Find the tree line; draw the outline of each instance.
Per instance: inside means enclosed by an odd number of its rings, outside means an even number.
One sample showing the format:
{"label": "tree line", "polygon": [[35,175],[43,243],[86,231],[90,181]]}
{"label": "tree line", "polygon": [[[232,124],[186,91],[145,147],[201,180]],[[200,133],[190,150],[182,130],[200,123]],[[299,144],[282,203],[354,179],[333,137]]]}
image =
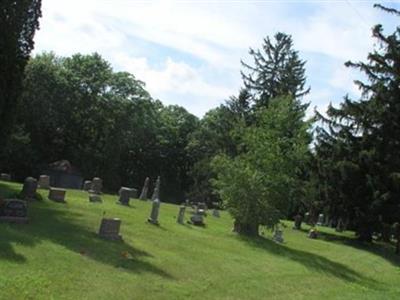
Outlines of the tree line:
{"label": "tree line", "polygon": [[[200,119],[178,106],[164,106],[161,101],[152,98],[143,82],[127,72],[115,72],[109,63],[96,53],[89,55],[76,54],[70,57],[60,57],[53,53],[43,53],[29,59],[29,55],[13,66],[25,71],[14,73],[19,83],[5,81],[11,69],[1,68],[2,96],[0,113],[8,116],[0,121],[4,146],[0,152],[1,168],[11,170],[17,178],[39,173],[47,163],[66,158],[79,168],[85,178],[101,176],[108,191],[114,191],[121,185],[141,187],[145,178],[161,176],[161,200],[178,203],[187,198],[225,207],[235,219],[235,230],[243,234],[258,235],[259,226],[276,227],[280,219],[308,212],[313,223],[321,212],[330,217],[332,225],[353,229],[361,240],[371,241],[373,235],[389,241],[391,234],[400,234],[399,222],[400,210],[400,99],[400,28],[391,34],[385,34],[381,25],[373,27],[373,36],[377,41],[377,45],[368,56],[367,62],[348,62],[346,66],[358,69],[368,77],[366,82],[356,81],[362,92],[361,99],[350,99],[347,95],[339,107],[330,107],[326,115],[316,112],[313,118],[307,119],[305,113],[309,104],[303,101],[310,90],[306,83],[305,63],[294,48],[291,36],[282,32],[264,39],[260,49],[250,49],[251,62],[242,62],[243,84],[237,95],[232,96],[218,107],[210,110]],[[40,15],[40,1],[20,1],[29,6],[17,7],[14,1],[8,1],[9,8],[1,10],[10,20],[14,18],[30,28],[30,33],[17,39],[2,38],[2,43],[19,43],[32,46],[32,34],[38,25],[37,20]],[[18,51],[24,48],[18,47],[0,56],[1,61],[21,58]],[[8,24],[9,32],[25,32],[21,26],[12,27],[16,22]],[[392,14],[399,15],[397,10],[376,5],[380,9]],[[11,12],[27,9],[29,17]]]}

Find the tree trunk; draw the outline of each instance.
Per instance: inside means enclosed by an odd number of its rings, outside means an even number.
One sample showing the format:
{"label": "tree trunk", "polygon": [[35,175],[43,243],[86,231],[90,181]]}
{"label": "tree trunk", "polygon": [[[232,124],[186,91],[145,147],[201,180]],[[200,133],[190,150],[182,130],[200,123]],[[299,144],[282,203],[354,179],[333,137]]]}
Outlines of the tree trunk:
{"label": "tree trunk", "polygon": [[234,223],[233,232],[237,232],[236,233],[245,235],[250,236],[257,236],[259,233],[259,224],[252,224],[242,223],[237,220],[235,220]]}

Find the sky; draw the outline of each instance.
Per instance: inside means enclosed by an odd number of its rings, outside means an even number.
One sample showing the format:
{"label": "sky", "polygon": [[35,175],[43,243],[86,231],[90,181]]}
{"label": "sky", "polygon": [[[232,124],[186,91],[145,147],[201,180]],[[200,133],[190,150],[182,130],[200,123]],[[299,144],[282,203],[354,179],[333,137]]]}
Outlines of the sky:
{"label": "sky", "polygon": [[300,58],[307,61],[306,66],[307,86],[311,86],[311,92],[303,100],[310,102],[309,115],[316,108],[323,113],[330,103],[337,106],[346,94],[357,100],[359,91],[352,81],[363,77],[357,71],[344,67],[345,61],[365,61],[368,54],[378,44],[371,36],[371,28],[378,23],[383,25],[387,33],[391,33],[399,23],[397,17],[373,8],[375,2],[400,9],[400,2],[336,0],[319,1],[225,0],[151,0],[145,1],[121,0],[42,0],[42,17],[40,21],[40,30],[36,33],[34,55],[46,51],[52,51],[61,56],[69,56],[76,53],[89,54],[96,52],[109,62],[115,71],[127,71],[144,82],[153,98],[161,100],[165,105],[174,104],[185,107],[189,112],[201,117],[209,110],[218,106],[231,96],[237,94],[242,85],[241,74],[241,59],[247,63],[253,62],[248,53],[249,48],[259,49],[265,37],[272,36],[277,32],[284,32],[292,36],[295,50],[299,51]]}

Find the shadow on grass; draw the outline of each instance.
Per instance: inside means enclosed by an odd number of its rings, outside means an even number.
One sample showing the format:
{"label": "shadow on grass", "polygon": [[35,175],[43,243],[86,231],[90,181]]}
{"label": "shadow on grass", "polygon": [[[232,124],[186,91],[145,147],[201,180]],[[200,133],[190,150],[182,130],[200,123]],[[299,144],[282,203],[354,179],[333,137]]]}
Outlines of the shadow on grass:
{"label": "shadow on grass", "polygon": [[364,285],[372,286],[379,289],[379,283],[374,280],[370,279],[355,271],[343,264],[332,261],[320,255],[300,250],[292,249],[284,245],[276,243],[263,237],[252,237],[238,236],[239,239],[249,244],[250,246],[263,249],[275,255],[283,257],[301,264],[310,270],[331,275],[343,280]]}
{"label": "shadow on grass", "polygon": [[[358,250],[369,252],[382,258],[386,260],[395,266],[400,266],[400,256],[395,254],[395,249],[394,245],[382,242],[378,243],[375,242],[371,243],[361,242],[355,237],[344,236],[339,233],[335,234],[326,232],[319,229],[319,239],[352,247]],[[307,229],[302,228],[301,231],[308,233]]]}
{"label": "shadow on grass", "polygon": [[[153,257],[149,253],[134,247],[122,241],[110,241],[99,238],[97,234],[92,229],[86,228],[79,224],[74,223],[74,219],[83,218],[85,215],[60,210],[59,206],[55,206],[50,202],[46,201],[44,202],[36,202],[30,205],[30,223],[22,225],[14,224],[0,224],[0,260],[7,260],[18,263],[24,263],[26,258],[16,252],[13,246],[14,243],[32,247],[46,240],[58,244],[79,255],[84,255],[88,258],[99,262],[103,264],[109,265],[136,273],[149,272],[168,279],[174,279],[171,275],[143,259],[147,257]],[[123,254],[128,254],[128,258]],[[2,185],[0,189],[4,189]]]}

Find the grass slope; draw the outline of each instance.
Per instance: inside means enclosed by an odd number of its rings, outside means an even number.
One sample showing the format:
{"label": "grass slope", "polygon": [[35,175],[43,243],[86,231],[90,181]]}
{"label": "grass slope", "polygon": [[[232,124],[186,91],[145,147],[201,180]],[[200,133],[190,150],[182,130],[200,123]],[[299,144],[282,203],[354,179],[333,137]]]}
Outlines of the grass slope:
{"label": "grass slope", "polygon": [[[67,190],[67,204],[54,203],[46,199],[47,191],[40,191],[45,200],[30,204],[30,225],[0,224],[0,299],[400,299],[400,260],[389,250],[377,245],[365,247],[356,243],[349,232],[338,234],[330,229],[322,228],[323,236],[320,240],[311,240],[306,237],[306,232],[292,230],[290,221],[284,232],[285,243],[279,246],[270,240],[271,233],[267,232],[265,238],[247,239],[231,233],[232,218],[226,213],[222,213],[221,218],[207,217],[207,228],[176,224],[177,206],[163,203],[160,212],[160,228],[146,223],[151,206],[150,202],[134,200],[131,207],[124,207],[116,204],[116,196],[104,195],[102,204],[89,203],[87,194],[81,191]],[[125,242],[112,242],[99,239],[96,235],[104,210],[109,217],[118,217],[122,219],[121,232]],[[0,196],[9,196],[21,189],[20,184],[0,182]],[[131,257],[125,258],[123,252],[128,252]]]}

